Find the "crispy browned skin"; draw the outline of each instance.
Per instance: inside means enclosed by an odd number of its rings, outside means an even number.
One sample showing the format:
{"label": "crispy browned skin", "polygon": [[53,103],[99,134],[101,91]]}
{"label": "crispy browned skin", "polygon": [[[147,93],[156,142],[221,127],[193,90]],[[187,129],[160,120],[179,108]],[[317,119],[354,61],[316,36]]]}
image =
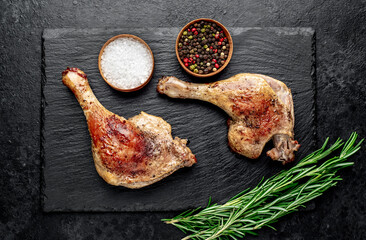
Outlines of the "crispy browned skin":
{"label": "crispy browned skin", "polygon": [[229,146],[236,152],[250,158],[258,158],[267,142],[272,138],[274,142],[274,148],[266,153],[273,159],[285,163],[293,161],[294,157],[294,151],[298,151],[299,145],[293,139],[294,117],[293,104],[291,92],[284,83],[264,75],[254,74],[238,74],[228,79],[208,84],[197,84],[185,82],[173,77],[163,77],[159,82],[157,88],[158,92],[174,98],[188,98],[197,99],[213,103],[227,112],[231,118],[228,121],[229,128],[228,137]]}
{"label": "crispy browned skin", "polygon": [[196,159],[189,148],[186,145],[187,141],[177,137],[173,140],[171,133],[171,126],[161,118],[144,113],[144,112],[127,120],[105,109],[96,98],[91,89],[87,80],[85,73],[76,68],[69,68],[63,72],[63,83],[72,90],[83,110],[86,117],[91,138],[93,156],[96,169],[100,176],[109,184],[131,188],[140,188],[149,185],[162,179],[182,167],[189,167],[196,163]]}

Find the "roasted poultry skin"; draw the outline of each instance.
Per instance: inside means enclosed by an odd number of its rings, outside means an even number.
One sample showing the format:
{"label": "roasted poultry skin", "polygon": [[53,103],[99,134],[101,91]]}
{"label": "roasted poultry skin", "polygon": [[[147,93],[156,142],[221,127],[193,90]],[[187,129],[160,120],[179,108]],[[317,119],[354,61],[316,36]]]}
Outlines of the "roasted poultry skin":
{"label": "roasted poultry skin", "polygon": [[300,146],[294,139],[294,113],[293,102],[291,92],[284,83],[265,75],[242,73],[224,80],[206,84],[197,84],[182,81],[173,76],[160,78],[157,88],[158,92],[173,98],[186,98],[203,100],[214,104],[224,110],[231,117],[228,121],[228,142],[231,149],[236,152],[249,158],[255,159],[259,157],[266,143],[272,138],[274,143],[274,148],[266,153],[274,160],[280,161],[285,164],[294,160],[294,151],[297,151]]}
{"label": "roasted poultry skin", "polygon": [[156,182],[171,174],[178,169],[185,167],[189,167],[196,163],[196,159],[189,148],[186,146],[187,140],[181,139],[177,137],[174,140],[171,135],[171,126],[161,118],[143,112],[142,113],[127,120],[105,109],[97,99],[90,88],[87,78],[84,72],[76,68],[68,68],[63,72],[62,82],[73,92],[84,112],[90,133],[92,150],[95,166],[98,173],[106,182],[112,185],[123,186],[129,188],[140,188]]}

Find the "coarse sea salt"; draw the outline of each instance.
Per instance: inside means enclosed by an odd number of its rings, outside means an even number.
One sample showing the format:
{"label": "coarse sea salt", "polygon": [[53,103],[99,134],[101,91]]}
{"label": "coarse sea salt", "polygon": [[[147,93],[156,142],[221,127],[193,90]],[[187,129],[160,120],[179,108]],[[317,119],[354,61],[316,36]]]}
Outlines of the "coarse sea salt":
{"label": "coarse sea salt", "polygon": [[124,89],[132,89],[137,87],[146,82],[151,73],[153,66],[152,54],[144,44],[133,38],[127,37],[118,38],[108,44],[104,49],[101,59],[101,69],[106,80],[112,85],[117,88]]}

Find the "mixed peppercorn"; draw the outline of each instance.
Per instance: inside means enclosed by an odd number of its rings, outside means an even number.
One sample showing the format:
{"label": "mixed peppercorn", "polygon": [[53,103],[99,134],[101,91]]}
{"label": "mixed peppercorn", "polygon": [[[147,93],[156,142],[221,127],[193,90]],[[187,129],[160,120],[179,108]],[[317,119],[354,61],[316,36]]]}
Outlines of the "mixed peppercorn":
{"label": "mixed peppercorn", "polygon": [[183,32],[178,44],[178,51],[179,57],[187,68],[191,71],[198,74],[208,74],[216,71],[224,65],[228,57],[230,47],[229,42],[221,27],[217,26],[215,23],[206,21],[201,21],[191,25],[186,29]]}

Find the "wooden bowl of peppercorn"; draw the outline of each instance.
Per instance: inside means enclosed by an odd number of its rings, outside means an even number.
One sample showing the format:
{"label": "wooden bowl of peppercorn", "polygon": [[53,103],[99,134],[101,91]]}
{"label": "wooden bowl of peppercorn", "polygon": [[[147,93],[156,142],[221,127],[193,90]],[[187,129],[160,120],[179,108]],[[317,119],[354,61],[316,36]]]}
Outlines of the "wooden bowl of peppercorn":
{"label": "wooden bowl of peppercorn", "polygon": [[175,49],[177,58],[180,64],[186,72],[196,77],[201,77],[201,78],[214,76],[223,70],[228,64],[231,59],[233,51],[233,42],[229,31],[220,23],[212,19],[204,18],[200,18],[190,22],[182,28],[177,37]]}

